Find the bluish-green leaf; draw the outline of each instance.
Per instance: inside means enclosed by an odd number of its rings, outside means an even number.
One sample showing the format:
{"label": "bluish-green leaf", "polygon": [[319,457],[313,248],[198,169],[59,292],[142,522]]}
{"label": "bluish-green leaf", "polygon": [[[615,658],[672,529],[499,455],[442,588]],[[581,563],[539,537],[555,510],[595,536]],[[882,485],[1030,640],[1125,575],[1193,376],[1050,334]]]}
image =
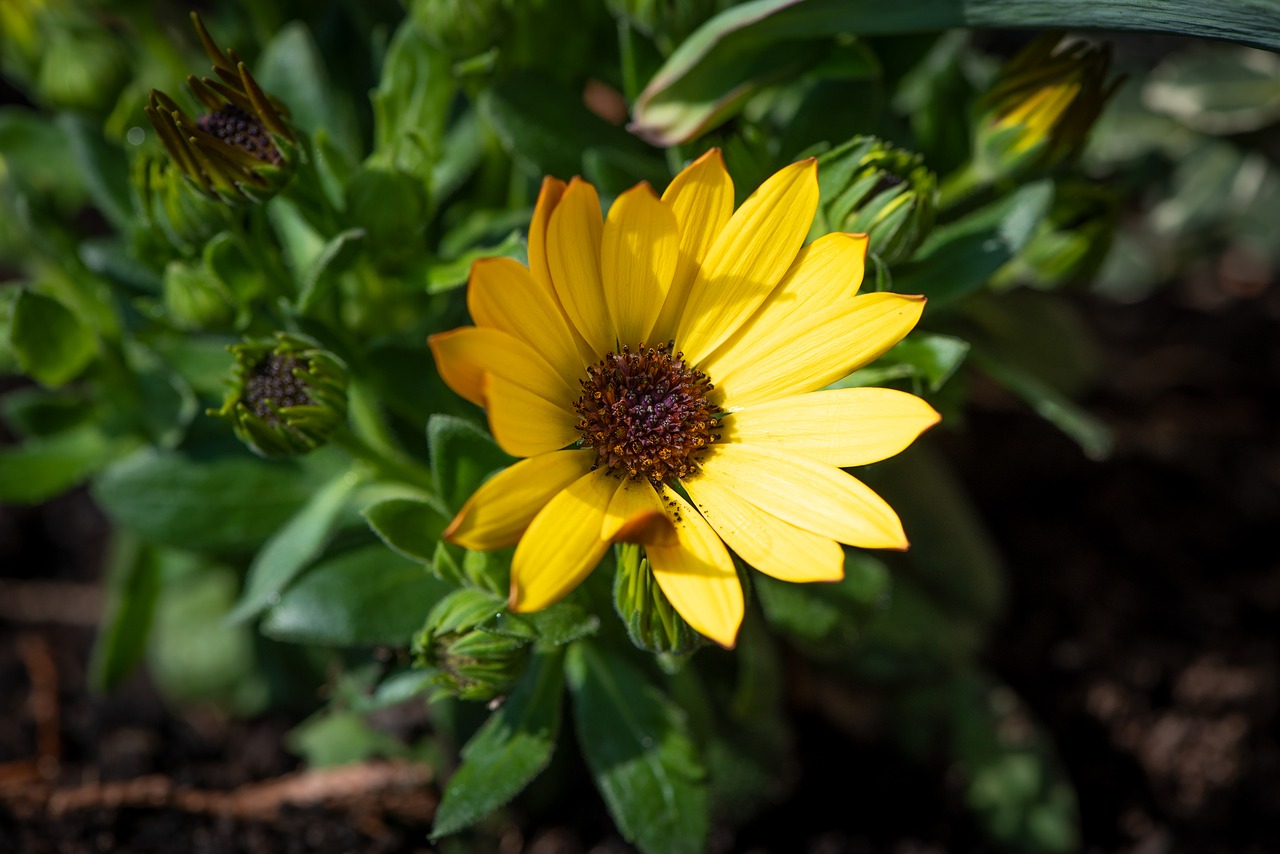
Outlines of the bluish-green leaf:
{"label": "bluish-green leaf", "polygon": [[462,762],[445,787],[434,821],[433,839],[453,833],[477,821],[503,805],[525,788],[549,763],[557,741],[561,715],[564,677],[561,651],[554,650],[533,655],[513,692],[462,748]]}
{"label": "bluish-green leaf", "polygon": [[260,626],[264,634],[284,641],[338,646],[387,645],[406,646],[436,602],[453,589],[419,564],[406,560],[377,544],[340,554],[317,563],[285,590],[278,604],[271,607]]}
{"label": "bluish-green leaf", "polygon": [[565,666],[573,699],[578,740],[599,789],[621,834],[646,854],[694,854],[706,849],[710,822],[705,773],[682,712],[637,669],[608,650],[585,641],[570,646]]}

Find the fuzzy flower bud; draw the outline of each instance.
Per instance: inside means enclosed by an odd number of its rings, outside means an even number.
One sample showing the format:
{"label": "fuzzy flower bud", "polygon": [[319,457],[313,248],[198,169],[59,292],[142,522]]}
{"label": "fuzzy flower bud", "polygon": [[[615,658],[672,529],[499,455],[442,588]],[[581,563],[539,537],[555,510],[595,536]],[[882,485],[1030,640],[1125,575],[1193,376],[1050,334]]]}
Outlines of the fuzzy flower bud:
{"label": "fuzzy flower bud", "polygon": [[333,434],[345,424],[347,411],[347,373],[345,363],[310,338],[298,334],[277,333],[275,340],[248,342],[230,347],[236,356],[233,385],[221,408],[208,413],[230,422],[238,437],[255,452],[264,457],[305,453],[326,443]]}
{"label": "fuzzy flower bud", "polygon": [[979,102],[980,117],[975,128],[975,164],[981,177],[987,180],[1018,177],[1030,171],[1047,171],[1060,162],[1079,153],[1096,118],[1120,80],[1107,81],[1110,59],[1109,47],[1080,42],[1062,45],[1062,33],[1050,32],[1034,40],[1004,67],[993,85]]}
{"label": "fuzzy flower bud", "polygon": [[625,544],[621,546],[613,591],[615,607],[627,628],[631,641],[640,649],[660,655],[681,656],[690,654],[708,643],[707,639],[688,625],[675,610],[656,582],[647,559],[640,557],[640,546]]}
{"label": "fuzzy flower bud", "polygon": [[191,16],[218,79],[188,77],[188,87],[208,112],[193,120],[172,98],[154,89],[144,110],[173,161],[206,195],[231,203],[246,201],[263,202],[270,198],[287,182],[293,171],[295,138],[286,121],[282,106],[260,88],[234,50],[221,51],[215,44],[197,15]]}
{"label": "fuzzy flower bud", "polygon": [[896,148],[874,137],[863,136],[854,138],[819,158],[819,173],[822,192],[822,211],[829,231],[862,232],[869,234],[870,248],[884,263],[891,264],[907,259],[932,228],[936,199],[936,177],[924,164],[920,155]]}
{"label": "fuzzy flower bud", "polygon": [[510,14],[503,0],[414,0],[410,8],[413,19],[422,30],[428,42],[455,59],[467,59],[496,46],[506,30]]}
{"label": "fuzzy flower bud", "polygon": [[440,600],[429,614],[424,629],[415,637],[414,650],[418,665],[438,670],[431,682],[437,687],[437,696],[455,696],[465,700],[486,701],[507,693],[523,671],[529,651],[526,640],[486,630],[496,611],[492,594],[465,587]]}
{"label": "fuzzy flower bud", "polygon": [[181,171],[173,162],[161,155],[142,154],[135,162],[132,174],[134,191],[140,216],[139,229],[156,235],[157,239],[187,253],[193,253],[215,234],[233,225],[233,211],[225,205],[206,196],[185,179]]}

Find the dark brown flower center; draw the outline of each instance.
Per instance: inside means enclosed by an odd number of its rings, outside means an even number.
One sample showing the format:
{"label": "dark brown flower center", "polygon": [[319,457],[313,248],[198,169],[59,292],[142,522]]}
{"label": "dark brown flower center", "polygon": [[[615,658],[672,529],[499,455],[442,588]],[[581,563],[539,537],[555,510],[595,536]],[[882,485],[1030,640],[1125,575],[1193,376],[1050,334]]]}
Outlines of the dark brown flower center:
{"label": "dark brown flower center", "polygon": [[720,408],[708,399],[713,387],[704,374],[685,366],[682,353],[672,354],[666,344],[653,349],[641,347],[633,353],[625,345],[620,354],[612,353],[588,369],[586,378],[581,381],[582,395],[575,404],[584,443],[597,451],[596,467],[604,466],[608,472],[635,480],[645,478],[657,486],[695,473],[702,454],[720,435],[715,432]]}
{"label": "dark brown flower center", "polygon": [[269,135],[257,119],[235,105],[228,104],[216,112],[201,116],[196,122],[200,128],[226,143],[234,146],[263,162],[278,165],[283,162],[283,157]]}
{"label": "dark brown flower center", "polygon": [[245,384],[243,400],[256,415],[272,425],[278,424],[279,418],[272,406],[278,409],[287,407],[314,405],[315,401],[309,395],[305,383],[293,374],[295,370],[304,370],[305,366],[297,358],[272,354],[266,357],[253,368]]}

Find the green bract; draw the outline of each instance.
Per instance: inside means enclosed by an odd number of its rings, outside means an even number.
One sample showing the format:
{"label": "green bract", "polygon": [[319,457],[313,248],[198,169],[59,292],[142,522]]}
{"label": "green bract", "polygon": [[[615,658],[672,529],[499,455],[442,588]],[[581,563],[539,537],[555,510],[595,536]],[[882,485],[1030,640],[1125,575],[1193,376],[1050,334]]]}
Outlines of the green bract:
{"label": "green bract", "polygon": [[231,387],[221,408],[208,413],[230,422],[240,440],[261,456],[282,456],[309,452],[324,444],[345,425],[347,414],[347,370],[343,362],[312,339],[297,334],[277,333],[274,340],[246,342],[230,348],[237,358]]}

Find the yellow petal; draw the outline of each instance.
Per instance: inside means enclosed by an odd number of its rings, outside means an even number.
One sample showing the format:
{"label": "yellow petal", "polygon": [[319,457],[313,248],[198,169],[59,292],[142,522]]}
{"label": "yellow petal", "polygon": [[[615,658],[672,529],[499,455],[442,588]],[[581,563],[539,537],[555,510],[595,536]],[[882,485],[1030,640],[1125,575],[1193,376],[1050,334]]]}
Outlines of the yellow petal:
{"label": "yellow petal", "polygon": [[600,254],[603,225],[599,200],[595,188],[576,177],[571,181],[550,217],[547,240],[548,265],[555,290],[571,322],[594,351],[601,356],[615,349],[615,335],[605,301],[601,277]]}
{"label": "yellow petal", "polygon": [[634,348],[643,343],[666,343],[649,341],[649,335],[669,289],[678,258],[679,240],[675,215],[654,193],[647,183],[641,183],[619,195],[610,208],[603,230],[601,257],[604,291],[608,310],[619,342]]}
{"label": "yellow petal", "polygon": [[898,516],[882,498],[851,475],[839,469],[797,454],[790,454],[770,448],[740,444],[717,443],[710,448],[702,462],[705,477],[713,479],[723,488],[734,492],[744,500],[768,513],[805,530],[851,545],[866,548],[906,549],[908,544]]}
{"label": "yellow petal", "polygon": [[472,494],[444,532],[447,541],[472,550],[491,550],[515,545],[535,515],[559,492],[588,473],[595,460],[595,452],[589,449],[551,452],[520,461],[498,473],[483,484]]}
{"label": "yellow petal", "polygon": [[843,578],[844,552],[835,540],[802,529],[783,521],[748,502],[713,476],[705,474],[682,481],[699,511],[725,543],[749,565],[772,577],[791,582],[836,581]]}
{"label": "yellow petal", "polygon": [[564,448],[582,437],[577,427],[578,417],[571,409],[560,403],[553,402],[500,375],[490,373],[485,375],[486,408],[490,430],[500,448],[513,456],[530,457]]}
{"label": "yellow petal", "polygon": [[907,447],[922,433],[940,420],[939,414],[924,400],[902,391],[880,388],[851,388],[818,391],[749,406],[725,417],[718,423],[723,441],[776,447],[838,467],[867,465],[898,454]]}
{"label": "yellow petal", "polygon": [[721,351],[698,367],[715,382],[717,400],[731,409],[819,389],[879,357],[904,337],[915,326],[924,308],[925,298],[881,292],[857,296],[820,309],[781,329],[757,329],[749,345]]}
{"label": "yellow petal", "polygon": [[428,340],[440,376],[456,393],[478,405],[486,406],[483,375],[490,373],[502,376],[549,400],[562,403],[568,408],[579,395],[545,359],[526,343],[505,332],[493,328],[461,327],[456,329],[430,336]]}
{"label": "yellow petal", "polygon": [[650,338],[657,344],[673,340],[692,284],[712,243],[728,221],[733,211],[734,189],[719,149],[713,147],[677,175],[663,194],[662,199],[674,212],[679,227],[679,258],[672,284]]}
{"label": "yellow petal", "polygon": [[744,611],[743,594],[732,559],[721,540],[703,518],[674,491],[666,489],[664,496],[668,516],[674,527],[677,545],[650,544],[645,548],[655,579],[672,606],[692,628],[726,648],[733,648]]}
{"label": "yellow petal", "polygon": [[566,186],[564,182],[548,175],[543,180],[529,227],[527,246],[530,271],[534,279],[550,293],[554,295],[554,289],[548,264],[546,243],[548,223],[554,209],[558,204],[565,190]]}
{"label": "yellow petal", "polygon": [[526,268],[511,258],[487,258],[473,263],[467,294],[468,309],[477,326],[501,330],[527,343],[550,364],[572,390],[585,374],[586,363],[582,361],[568,323],[552,292],[539,285]]}
{"label": "yellow petal", "polygon": [[512,612],[532,612],[553,604],[576,587],[597,564],[610,544],[599,536],[604,516],[617,487],[616,479],[601,469],[583,476],[555,495],[532,520],[516,548],[512,563],[509,607]]}
{"label": "yellow petal", "polygon": [[634,480],[622,479],[605,515],[601,536],[611,542],[618,542],[675,544],[676,539],[666,515],[662,501],[648,480]]}
{"label": "yellow petal", "polygon": [[732,216],[711,245],[694,282],[679,323],[676,342],[691,363],[697,364],[740,327],[757,309],[789,269],[809,230],[818,204],[817,162],[813,158],[784,168],[767,180]]}

